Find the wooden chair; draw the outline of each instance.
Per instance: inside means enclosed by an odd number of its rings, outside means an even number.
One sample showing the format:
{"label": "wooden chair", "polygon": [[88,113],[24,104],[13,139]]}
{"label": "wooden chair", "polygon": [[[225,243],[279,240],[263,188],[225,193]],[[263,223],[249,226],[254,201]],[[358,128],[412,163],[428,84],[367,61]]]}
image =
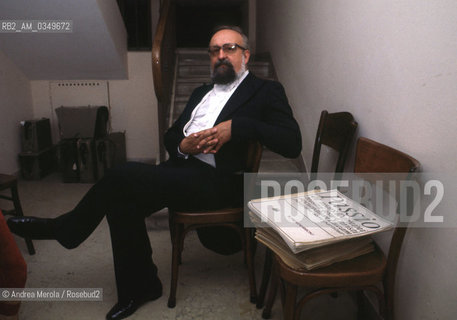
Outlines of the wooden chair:
{"label": "wooden chair", "polygon": [[[252,230],[243,227],[244,217],[244,207],[239,207],[235,208],[228,208],[216,210],[197,212],[189,212],[169,210],[169,223],[172,242],[172,272],[170,292],[168,303],[168,307],[173,308],[176,304],[176,296],[179,264],[181,263],[181,256],[183,249],[184,238],[189,231],[197,228],[208,227],[223,226],[233,228],[239,233],[248,270],[249,283],[250,287],[250,296],[251,302],[255,302],[256,296],[256,288],[253,261],[252,234]],[[246,172],[256,173],[259,168],[262,151],[262,147],[260,143],[256,142],[250,145],[246,161]]]}
{"label": "wooden chair", "polygon": [[310,173],[317,173],[318,169],[321,149],[321,145],[325,145],[333,149],[338,152],[338,158],[335,170],[336,173],[343,172],[345,163],[350,145],[351,145],[354,135],[358,125],[355,121],[351,113],[347,112],[328,113],[326,110],[322,110],[315,141],[311,169]]}
{"label": "wooden chair", "polygon": [[[341,262],[319,269],[308,271],[291,269],[279,257],[275,255],[273,270],[274,277],[281,280],[283,287],[283,311],[284,319],[299,319],[302,308],[310,299],[323,294],[341,291],[356,291],[361,302],[363,290],[374,292],[378,300],[380,312],[387,320],[393,319],[394,291],[396,268],[402,244],[407,227],[403,226],[397,226],[393,233],[387,258],[379,247],[376,247],[374,252],[349,260]],[[421,164],[413,158],[397,150],[366,138],[359,138],[357,146],[354,173],[409,173],[417,171]],[[312,288],[312,291],[296,302],[298,287]],[[274,298],[270,290],[264,314],[269,316]],[[378,287],[378,283],[382,283],[383,291]],[[274,281],[274,286],[278,285],[280,281]]]}
{"label": "wooden chair", "polygon": [[[354,135],[358,125],[351,113],[347,112],[328,113],[327,109],[321,112],[320,119],[316,135],[313,153],[311,169],[311,180],[315,180],[318,169],[322,144],[333,149],[338,153],[338,157],[335,169],[335,173],[339,173],[344,171],[344,167],[347,157],[349,148],[353,140]],[[262,280],[257,301],[257,308],[262,308],[270,277],[272,262],[272,252],[267,247],[265,255],[265,259]]]}
{"label": "wooden chair", "polygon": [[[12,175],[0,174],[0,191],[7,190],[9,189],[11,195],[9,196],[0,193],[0,199],[3,199],[11,201],[13,203],[14,209],[10,210],[3,210],[3,215],[8,215],[23,216],[23,213],[19,197],[17,185],[17,178]],[[30,239],[25,239],[29,254],[31,255],[35,254],[34,245]]]}

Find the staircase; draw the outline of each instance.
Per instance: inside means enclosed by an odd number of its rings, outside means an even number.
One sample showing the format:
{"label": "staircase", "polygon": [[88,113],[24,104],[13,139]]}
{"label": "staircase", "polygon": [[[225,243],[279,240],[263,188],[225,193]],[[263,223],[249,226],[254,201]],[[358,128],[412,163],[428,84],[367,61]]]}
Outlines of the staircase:
{"label": "staircase", "polygon": [[[176,65],[174,89],[172,95],[170,111],[167,119],[169,127],[175,121],[182,112],[193,90],[203,84],[207,84],[211,82],[210,75],[210,62],[208,53],[206,48],[178,48],[176,54],[177,58]],[[264,150],[260,167],[260,171],[267,172],[300,172],[296,160],[287,159],[269,150],[265,149]],[[276,78],[274,70],[267,57],[259,56],[251,56],[248,66],[248,70],[260,78],[273,80]]]}

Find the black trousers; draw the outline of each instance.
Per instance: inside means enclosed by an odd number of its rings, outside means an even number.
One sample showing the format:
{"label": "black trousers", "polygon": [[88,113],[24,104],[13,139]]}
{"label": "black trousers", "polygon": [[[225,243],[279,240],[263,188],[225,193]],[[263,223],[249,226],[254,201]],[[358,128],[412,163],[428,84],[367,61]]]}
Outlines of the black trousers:
{"label": "black trousers", "polygon": [[122,166],[110,171],[98,182],[93,186],[73,210],[55,219],[55,225],[57,232],[57,239],[65,248],[75,248],[86,239],[94,231],[105,215],[109,224],[112,246],[118,296],[118,301],[126,301],[147,291],[158,275],[152,259],[152,251],[144,220],[147,216],[165,207],[176,209],[195,210],[211,209],[231,205],[238,205],[241,199],[242,181],[237,177],[219,172],[214,168],[192,157],[188,159],[178,159],[157,165],[129,162]]}

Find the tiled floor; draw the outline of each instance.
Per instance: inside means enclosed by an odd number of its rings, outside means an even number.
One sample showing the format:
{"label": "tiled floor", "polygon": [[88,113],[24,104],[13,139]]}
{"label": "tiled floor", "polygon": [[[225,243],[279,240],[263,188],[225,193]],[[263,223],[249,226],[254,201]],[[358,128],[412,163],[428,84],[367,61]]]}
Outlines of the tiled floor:
{"label": "tiled floor", "polygon": [[[153,256],[164,286],[164,295],[159,299],[145,305],[128,319],[261,319],[261,311],[249,302],[249,291],[246,271],[241,253],[230,256],[220,256],[204,248],[193,233],[186,238],[178,286],[176,307],[172,309],[167,308],[171,263],[171,246],[168,228],[168,213],[164,210],[153,215],[147,219],[150,241],[154,251]],[[60,301],[38,302],[33,301],[22,302],[19,318],[24,320],[43,319],[104,319],[107,312],[116,302],[116,296],[109,230],[105,219],[91,236],[78,248],[71,250],[64,249],[55,241],[42,240],[34,242],[37,254],[31,256],[27,254],[24,240],[16,238],[28,266],[27,288],[103,288],[103,301],[95,302],[66,302]],[[39,181],[20,181],[19,190],[25,215],[44,217],[54,217],[71,209],[88,189],[91,185],[62,183],[59,175],[55,173]],[[303,318],[310,319],[355,319],[353,296],[342,294],[336,299],[329,297],[315,299],[305,308]],[[256,254],[257,278],[259,278],[264,251],[261,247]],[[282,319],[279,299],[272,310],[272,319]],[[262,170],[270,169],[275,170],[275,163],[262,164]],[[279,164],[283,169],[285,164]]]}

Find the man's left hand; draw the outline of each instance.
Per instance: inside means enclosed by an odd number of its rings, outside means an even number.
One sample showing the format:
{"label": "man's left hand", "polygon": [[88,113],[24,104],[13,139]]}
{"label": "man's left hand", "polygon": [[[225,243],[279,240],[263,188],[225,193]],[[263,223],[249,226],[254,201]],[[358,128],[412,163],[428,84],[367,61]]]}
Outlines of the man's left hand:
{"label": "man's left hand", "polygon": [[209,153],[216,154],[222,146],[231,139],[231,126],[232,120],[228,120],[218,124],[213,128],[217,128],[217,131],[214,133],[206,144],[199,146],[203,149],[203,153]]}

